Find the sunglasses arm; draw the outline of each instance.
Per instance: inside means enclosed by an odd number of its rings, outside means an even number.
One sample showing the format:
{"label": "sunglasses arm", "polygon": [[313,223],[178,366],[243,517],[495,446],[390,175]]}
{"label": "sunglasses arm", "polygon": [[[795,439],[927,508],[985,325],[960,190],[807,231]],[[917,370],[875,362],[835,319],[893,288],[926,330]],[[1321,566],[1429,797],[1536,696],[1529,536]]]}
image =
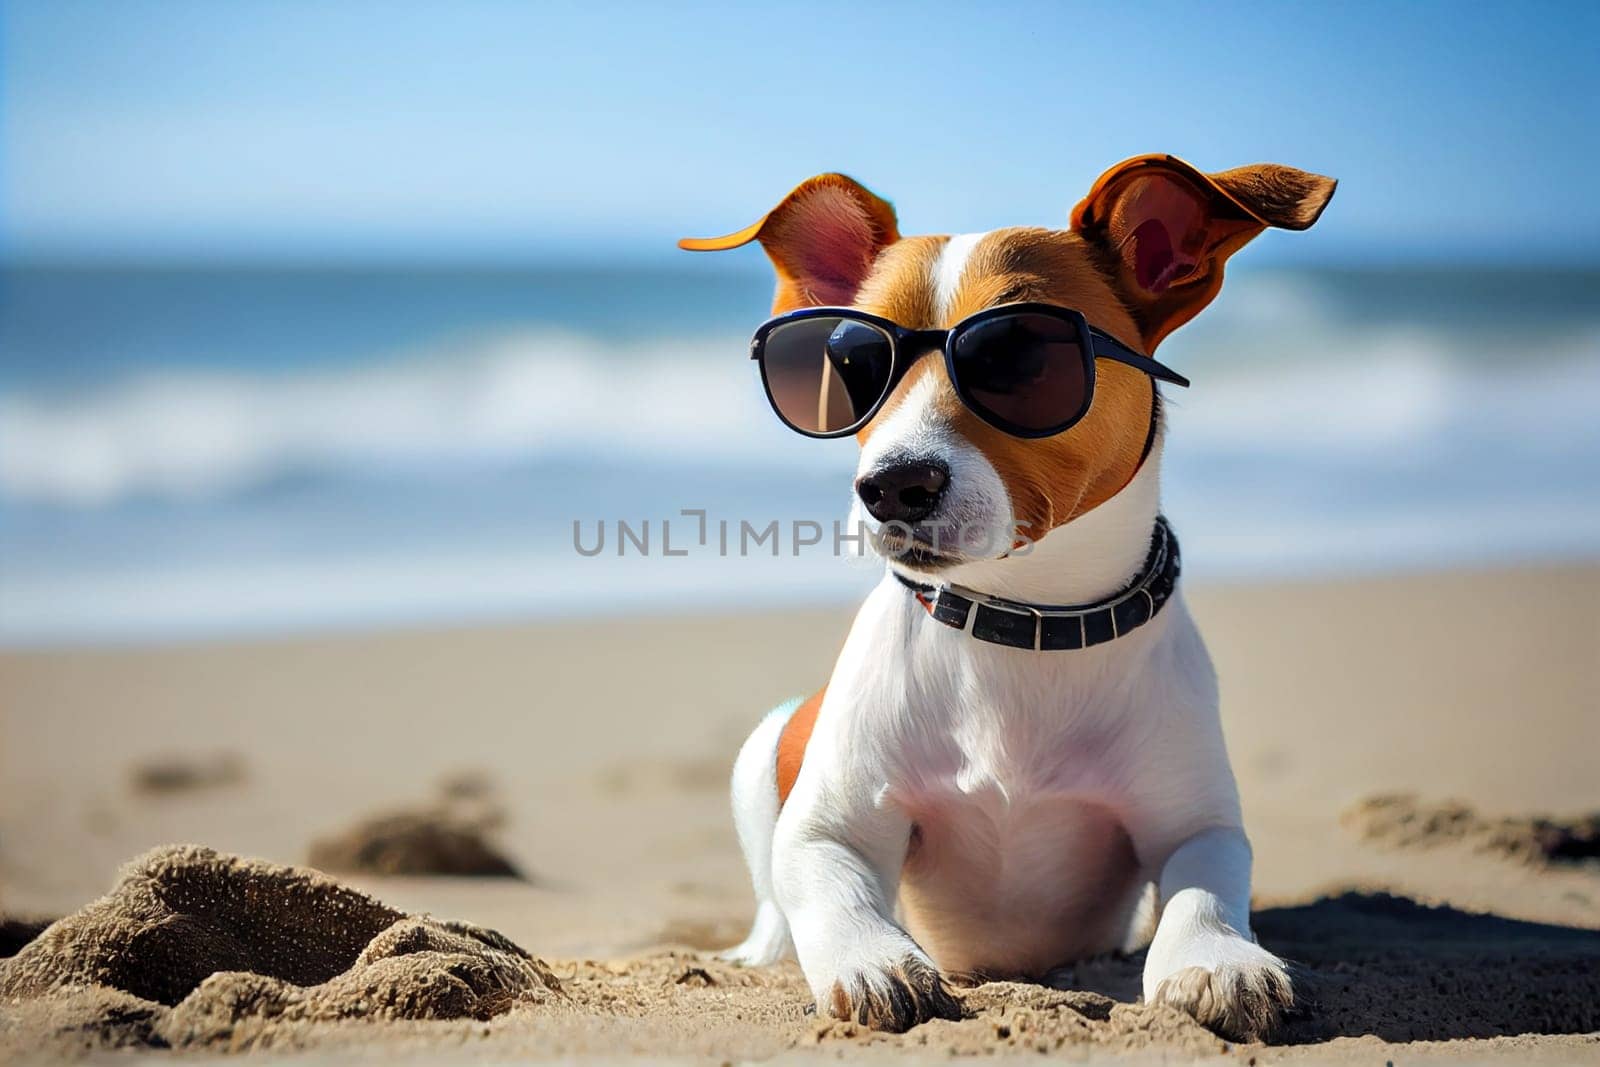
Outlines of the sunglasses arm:
{"label": "sunglasses arm", "polygon": [[1138,353],[1100,330],[1091,327],[1090,332],[1093,343],[1093,355],[1098,358],[1104,358],[1119,362],[1141,371],[1160,381],[1187,388],[1191,383],[1187,378],[1156,360]]}

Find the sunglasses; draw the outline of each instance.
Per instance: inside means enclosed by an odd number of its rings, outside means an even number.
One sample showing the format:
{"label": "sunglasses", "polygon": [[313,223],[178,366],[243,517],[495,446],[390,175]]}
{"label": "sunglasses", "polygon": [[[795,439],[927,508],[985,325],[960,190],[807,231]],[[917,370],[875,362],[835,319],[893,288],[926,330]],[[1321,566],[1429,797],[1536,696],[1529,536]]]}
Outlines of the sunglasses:
{"label": "sunglasses", "polygon": [[1159,362],[1138,353],[1093,326],[1076,310],[1043,303],[1014,303],[982,310],[946,330],[911,330],[886,319],[841,307],[804,308],[770,319],[758,328],[750,346],[773,410],[788,427],[809,437],[830,438],[852,434],[871,420],[913,363],[929,350],[942,349],[948,376],[961,400],[978,417],[1003,432],[1021,438],[1044,438],[1063,432],[1086,416],[1094,395],[1096,358],[1108,359],[1133,367],[1160,381],[1187,387],[1190,381]]}

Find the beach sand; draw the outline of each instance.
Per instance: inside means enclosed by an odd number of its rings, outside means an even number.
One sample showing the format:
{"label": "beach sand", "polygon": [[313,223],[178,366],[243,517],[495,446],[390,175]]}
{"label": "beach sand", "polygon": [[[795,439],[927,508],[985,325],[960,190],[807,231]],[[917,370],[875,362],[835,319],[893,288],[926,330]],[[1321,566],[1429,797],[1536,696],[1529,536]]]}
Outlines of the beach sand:
{"label": "beach sand", "polygon": [[[1593,859],[1600,794],[1600,566],[1569,566],[1194,589],[1188,595],[1222,677],[1224,720],[1256,853],[1256,927],[1262,942],[1301,965],[1303,1002],[1272,1045],[1229,1045],[1174,1013],[1137,1004],[1139,959],[1097,959],[1063,972],[1047,987],[996,983],[963,992],[968,1018],[889,1037],[816,1018],[795,965],[745,970],[715,961],[709,951],[740,939],[753,908],[727,810],[726,777],[738,744],[766,707],[821,684],[849,624],[849,609],[766,616],[635,618],[116,649],[5,652],[0,666],[0,956],[0,1057],[57,1055],[109,1043],[455,1060],[563,1057],[908,1061],[986,1051],[1249,1062],[1532,1059],[1594,1063],[1600,1056],[1600,861]],[[135,858],[169,843],[196,843],[249,861],[192,849]],[[306,865],[314,854],[338,881],[271,865]],[[80,914],[41,935],[35,920]]]}

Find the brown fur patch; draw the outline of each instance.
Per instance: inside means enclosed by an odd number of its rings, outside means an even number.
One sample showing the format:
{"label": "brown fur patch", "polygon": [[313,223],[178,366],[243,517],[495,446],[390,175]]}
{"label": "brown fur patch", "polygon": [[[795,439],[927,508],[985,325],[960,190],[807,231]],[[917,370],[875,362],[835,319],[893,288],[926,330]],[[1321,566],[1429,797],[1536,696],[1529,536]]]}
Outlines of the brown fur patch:
{"label": "brown fur patch", "polygon": [[1282,165],[1269,163],[1245,166],[1211,174],[1211,179],[1263,221],[1273,226],[1293,230],[1305,230],[1315,223],[1333,196],[1338,183],[1333,179]]}
{"label": "brown fur patch", "polygon": [[786,800],[798,776],[811,735],[826,691],[826,686],[797,707],[788,720],[780,734],[776,757],[776,781],[780,808]]}
{"label": "brown fur patch", "polygon": [[937,313],[933,281],[935,267],[949,238],[944,236],[905,237],[881,251],[857,293],[854,305],[909,328],[932,328]]}

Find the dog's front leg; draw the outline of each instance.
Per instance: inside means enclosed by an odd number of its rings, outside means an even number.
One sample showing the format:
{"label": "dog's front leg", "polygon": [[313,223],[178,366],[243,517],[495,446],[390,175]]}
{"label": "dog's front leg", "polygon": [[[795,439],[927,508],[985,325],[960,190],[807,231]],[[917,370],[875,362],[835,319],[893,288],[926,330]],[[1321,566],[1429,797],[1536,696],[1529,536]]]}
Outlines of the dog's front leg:
{"label": "dog's front leg", "polygon": [[781,814],[774,844],[774,874],[777,899],[789,923],[798,957],[821,1013],[865,1024],[875,1029],[900,1032],[931,1018],[961,1019],[961,1005],[947,988],[932,960],[893,919],[894,900],[911,830],[910,819],[874,795],[859,796],[861,783],[829,781],[825,769],[807,766]]}
{"label": "dog's front leg", "polygon": [[1236,1040],[1256,1040],[1268,1036],[1294,997],[1284,962],[1255,943],[1249,927],[1251,849],[1242,829],[1217,827],[1194,835],[1175,850],[1162,868],[1159,886],[1163,909],[1142,976],[1146,1002],[1169,1004],[1187,1012],[1209,1028]]}

